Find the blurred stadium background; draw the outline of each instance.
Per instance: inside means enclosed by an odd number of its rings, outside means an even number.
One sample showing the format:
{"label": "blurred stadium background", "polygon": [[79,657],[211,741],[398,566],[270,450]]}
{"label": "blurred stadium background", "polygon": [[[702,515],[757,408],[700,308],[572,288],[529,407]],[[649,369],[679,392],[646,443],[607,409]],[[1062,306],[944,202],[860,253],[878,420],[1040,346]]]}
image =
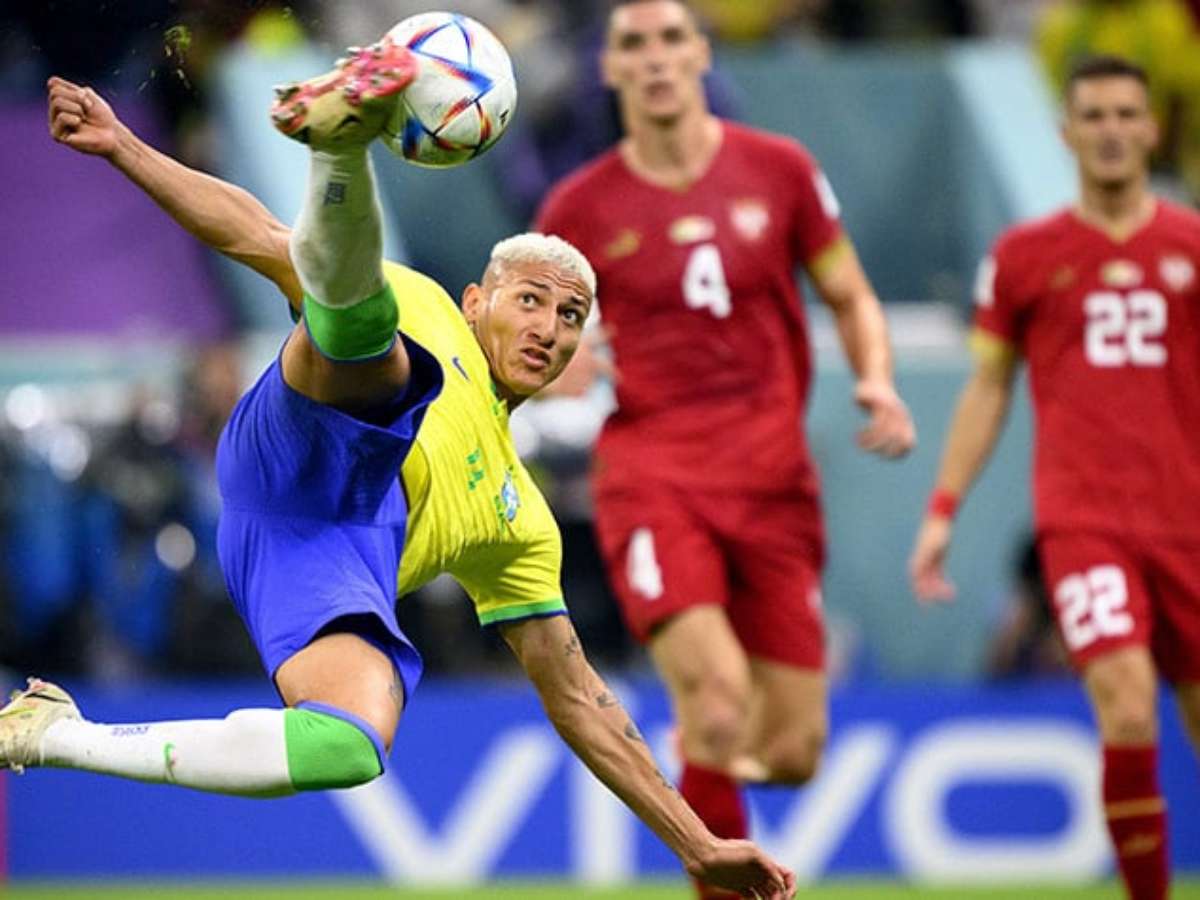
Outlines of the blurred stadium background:
{"label": "blurred stadium background", "polygon": [[[524,228],[547,185],[615,139],[615,116],[594,71],[603,18],[600,0],[372,0],[277,3],[270,0],[42,0],[0,6],[0,184],[6,212],[0,232],[0,657],[5,683],[31,672],[62,679],[91,717],[107,721],[206,715],[275,701],[224,592],[213,549],[218,505],[211,462],[217,432],[240,390],[278,348],[290,320],[272,286],[201,249],[107,165],[53,144],[45,127],[43,81],[53,73],[94,84],[133,128],[163,150],[247,187],[287,222],[297,213],[305,151],[277,137],[265,119],[272,84],[324,70],[342,45],[368,42],[408,13],[449,6],[489,23],[513,51],[521,93],[519,118],[496,150],[464,169],[434,173],[408,168],[384,152],[376,158],[389,224],[388,253],[438,278],[454,295],[476,275],[493,241]],[[814,890],[812,896],[1118,897],[1094,789],[1098,775],[1084,699],[1062,669],[1029,552],[1029,413],[1022,397],[992,464],[964,510],[951,566],[961,597],[950,609],[918,610],[903,571],[952,403],[968,365],[964,343],[973,268],[995,234],[1012,220],[1046,211],[1073,196],[1072,166],[1058,142],[1047,67],[1059,50],[1047,23],[1067,6],[1119,6],[1133,29],[1117,30],[1168,87],[1177,140],[1159,162],[1159,185],[1178,196],[1195,196],[1196,82],[1184,63],[1200,56],[1184,0],[697,0],[712,22],[718,53],[710,88],[718,112],[802,138],[824,164],[893,327],[900,387],[913,409],[923,442],[904,464],[883,467],[854,451],[850,383],[826,317],[812,308],[820,370],[809,426],[822,470],[831,552],[825,588],[836,686],[828,764],[809,790],[755,794],[756,833],[807,881],[871,878],[869,886]],[[595,897],[686,897],[681,887],[631,889],[640,880],[679,885],[670,857],[565,754],[497,641],[479,630],[457,586],[440,580],[402,603],[402,621],[427,657],[427,679],[406,716],[387,778],[351,793],[251,803],[62,772],[0,777],[0,872],[12,897],[82,896],[36,884],[113,885],[103,896],[204,896],[185,887],[216,880],[223,896],[270,896],[237,885],[281,879],[281,896],[373,896],[370,884],[444,884],[443,896],[592,896],[577,886],[615,886]],[[513,425],[564,526],[567,596],[583,638],[671,767],[664,698],[619,623],[591,540],[586,482],[587,449],[609,400],[601,389],[586,399],[527,404]],[[1180,872],[1200,874],[1197,769],[1165,700],[1164,784],[1173,808],[1172,854]],[[533,878],[553,886],[486,893],[483,882]]]}

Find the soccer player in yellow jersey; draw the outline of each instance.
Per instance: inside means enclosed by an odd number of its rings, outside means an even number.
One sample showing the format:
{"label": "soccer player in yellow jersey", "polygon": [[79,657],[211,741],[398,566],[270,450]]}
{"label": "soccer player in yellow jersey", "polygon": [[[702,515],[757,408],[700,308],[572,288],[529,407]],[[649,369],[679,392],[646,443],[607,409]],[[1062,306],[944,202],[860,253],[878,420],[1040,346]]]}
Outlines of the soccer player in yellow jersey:
{"label": "soccer player in yellow jersey", "polygon": [[145,723],[117,728],[84,720],[65,690],[37,680],[0,713],[0,767],[58,766],[253,797],[358,785],[380,775],[406,699],[420,674],[420,657],[395,623],[394,595],[447,570],[466,586],[484,623],[495,624],[532,681],[555,728],[585,763],[673,849],[693,876],[751,897],[779,899],[794,894],[794,876],[749,842],[716,839],[661,775],[633,723],[584,656],[563,604],[559,584],[560,542],[550,511],[516,456],[507,427],[508,412],[558,375],[573,354],[594,298],[595,274],[568,243],[541,235],[520,235],[497,244],[479,283],[466,287],[460,312],[439,286],[411,270],[381,262],[381,225],[367,149],[416,70],[408,51],[385,42],[352,54],[336,71],[286,90],[272,110],[276,128],[311,145],[311,171],[301,215],[290,231],[245,191],[183,166],[139,141],[92,90],[58,79],[49,81],[50,128],[55,139],[76,150],[106,158],[202,241],[276,281],[298,320],[279,357],[240,401],[222,437],[217,459],[224,506],[219,541],[226,581],[286,708],[237,710],[224,719]]}
{"label": "soccer player in yellow jersey", "polygon": [[[383,267],[396,296],[404,297],[402,330],[441,361],[445,374],[441,395],[430,407],[401,473],[409,504],[409,529],[399,569],[398,594],[407,594],[442,572],[450,572],[471,595],[481,624],[492,625],[533,616],[555,615],[565,611],[559,580],[561,549],[558,527],[547,504],[517,455],[508,430],[508,414],[521,395],[504,400],[502,382],[494,381],[488,360],[470,324],[438,284],[415,271],[390,262]],[[546,247],[557,247],[565,253],[570,245],[551,243],[541,236],[523,235],[503,241],[493,250],[491,268],[496,271],[524,253],[545,252]],[[582,325],[590,301],[580,301],[563,311],[572,334]],[[476,314],[485,292],[469,290],[464,302],[470,314]],[[543,371],[542,350],[518,348],[517,356],[532,351],[535,369]],[[582,273],[586,264],[565,255]]]}

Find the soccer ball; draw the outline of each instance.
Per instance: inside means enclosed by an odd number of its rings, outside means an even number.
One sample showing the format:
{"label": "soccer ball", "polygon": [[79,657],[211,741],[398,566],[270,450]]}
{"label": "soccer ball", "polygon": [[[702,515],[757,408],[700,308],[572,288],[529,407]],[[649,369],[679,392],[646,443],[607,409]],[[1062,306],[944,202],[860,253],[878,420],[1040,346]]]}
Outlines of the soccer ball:
{"label": "soccer ball", "polygon": [[511,60],[503,45],[485,26],[467,16],[445,12],[415,14],[390,29],[386,38],[413,51],[419,64],[418,76],[405,90],[395,112],[383,129],[382,139],[393,152],[415,165],[440,168],[459,165],[483,153],[499,139],[513,117],[517,93]]}

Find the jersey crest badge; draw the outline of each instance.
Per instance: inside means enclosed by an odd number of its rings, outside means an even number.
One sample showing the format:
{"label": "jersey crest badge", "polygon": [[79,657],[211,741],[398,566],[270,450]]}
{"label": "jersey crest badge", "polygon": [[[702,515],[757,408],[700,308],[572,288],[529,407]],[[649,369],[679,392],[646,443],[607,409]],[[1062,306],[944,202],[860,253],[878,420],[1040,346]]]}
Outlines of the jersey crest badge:
{"label": "jersey crest badge", "polygon": [[630,228],[624,228],[604,249],[605,256],[610,259],[617,259],[629,256],[636,252],[640,248],[641,238],[638,232]]}
{"label": "jersey crest badge", "polygon": [[671,241],[676,244],[685,245],[709,240],[713,238],[716,232],[716,226],[710,218],[703,216],[693,215],[680,218],[671,223],[668,233]]}
{"label": "jersey crest badge", "polygon": [[1049,280],[1049,288],[1053,291],[1061,291],[1067,289],[1074,283],[1076,275],[1074,267],[1070,265],[1064,264],[1055,269]]}
{"label": "jersey crest badge", "polygon": [[756,198],[746,198],[735,201],[732,205],[730,211],[730,219],[735,229],[746,241],[753,242],[758,241],[764,234],[770,223],[770,215],[766,202]]}
{"label": "jersey crest badge", "polygon": [[1142,283],[1144,274],[1140,266],[1133,262],[1126,260],[1116,259],[1108,262],[1103,265],[1100,272],[1101,281],[1108,287],[1118,289],[1126,289],[1135,287]]}
{"label": "jersey crest badge", "polygon": [[1169,255],[1162,258],[1159,264],[1159,273],[1162,280],[1172,291],[1179,293],[1192,286],[1195,280],[1195,268],[1191,260],[1181,255]]}
{"label": "jersey crest badge", "polygon": [[511,468],[506,474],[498,499],[498,508],[506,522],[513,522],[521,505]]}

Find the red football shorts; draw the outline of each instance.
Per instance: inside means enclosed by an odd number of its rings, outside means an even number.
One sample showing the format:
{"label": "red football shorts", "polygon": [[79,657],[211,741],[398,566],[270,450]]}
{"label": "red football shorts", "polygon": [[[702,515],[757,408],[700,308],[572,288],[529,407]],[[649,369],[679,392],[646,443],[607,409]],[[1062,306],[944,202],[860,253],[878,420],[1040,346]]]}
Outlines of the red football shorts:
{"label": "red football shorts", "polygon": [[608,575],[629,629],[640,642],[647,642],[654,629],[673,615],[692,606],[714,604],[724,607],[734,631],[748,654],[799,667],[821,669],[824,664],[824,631],[821,607],[820,578],[824,555],[824,541],[818,504],[805,496],[748,497],[738,494],[687,491],[660,484],[597,492],[595,506],[596,528]]}
{"label": "red football shorts", "polygon": [[1126,646],[1148,646],[1163,677],[1170,682],[1200,681],[1200,547],[1090,533],[1050,533],[1039,538],[1038,545],[1048,592],[1063,640],[1075,667],[1081,671],[1093,658]]}

